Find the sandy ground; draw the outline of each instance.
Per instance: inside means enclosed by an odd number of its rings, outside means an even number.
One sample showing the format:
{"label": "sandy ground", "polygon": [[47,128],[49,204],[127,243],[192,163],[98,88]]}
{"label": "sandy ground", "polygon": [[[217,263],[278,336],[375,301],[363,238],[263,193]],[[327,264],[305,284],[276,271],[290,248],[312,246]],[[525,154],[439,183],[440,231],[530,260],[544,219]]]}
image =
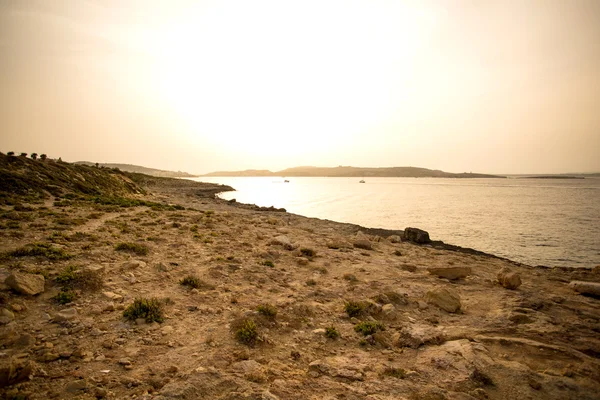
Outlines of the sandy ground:
{"label": "sandy ground", "polygon": [[[103,208],[81,201],[57,208],[52,201],[19,212],[3,207],[20,226],[2,230],[1,252],[10,252],[29,243],[47,243],[75,257],[67,260],[50,260],[44,257],[5,257],[0,266],[0,282],[16,271],[45,274],[45,291],[34,296],[20,295],[6,285],[1,286],[2,313],[0,329],[0,392],[6,399],[90,398],[201,399],[597,399],[600,392],[600,299],[575,293],[568,285],[571,280],[600,281],[599,270],[538,269],[483,255],[465,254],[361,232],[358,227],[204,198],[192,184],[183,186],[151,187],[146,199],[185,206],[185,210],[153,210],[149,207]],[[94,286],[74,279],[75,300],[62,306],[54,298],[65,284],[56,281],[69,265],[90,273],[101,282]],[[162,323],[126,319],[122,313],[137,298],[158,298],[165,314]],[[519,274],[523,284],[513,291],[498,284],[497,274],[504,266]],[[449,280],[429,273],[431,267],[470,267],[461,279]],[[249,319],[256,325],[256,337],[242,344],[238,328]],[[149,249],[147,255],[116,250],[118,243],[136,243]],[[179,283],[186,276],[195,276],[201,283],[195,290]],[[345,310],[353,302],[363,305],[362,313],[352,317]],[[356,331],[357,327],[372,326],[377,332],[369,336]],[[455,312],[444,311],[458,300],[461,308]]]}

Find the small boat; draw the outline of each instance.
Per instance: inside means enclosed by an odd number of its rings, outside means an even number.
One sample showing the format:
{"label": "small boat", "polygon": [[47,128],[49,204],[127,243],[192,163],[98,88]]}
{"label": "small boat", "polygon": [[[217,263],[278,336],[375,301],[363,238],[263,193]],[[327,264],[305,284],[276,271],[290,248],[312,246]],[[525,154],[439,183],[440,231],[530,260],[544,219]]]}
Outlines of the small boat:
{"label": "small boat", "polygon": [[286,179],[285,181],[284,179],[284,183],[289,183],[290,181]]}
{"label": "small boat", "polygon": [[365,180],[360,180],[359,183],[365,183]]}

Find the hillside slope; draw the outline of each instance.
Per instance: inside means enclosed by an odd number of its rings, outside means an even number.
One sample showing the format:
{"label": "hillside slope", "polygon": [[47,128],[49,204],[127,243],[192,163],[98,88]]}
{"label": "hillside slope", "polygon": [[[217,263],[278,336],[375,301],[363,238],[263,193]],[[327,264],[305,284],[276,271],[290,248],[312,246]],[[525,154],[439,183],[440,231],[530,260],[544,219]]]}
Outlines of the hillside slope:
{"label": "hillside slope", "polygon": [[[112,168],[116,168],[122,171],[144,174],[157,177],[169,177],[174,178],[179,177],[184,178],[197,177],[197,175],[190,174],[186,172],[178,171],[170,171],[129,164],[113,163],[100,163],[97,165],[101,167]],[[81,161],[73,163],[75,164],[85,165],[90,166],[95,166],[95,163],[90,162],[86,161]]]}

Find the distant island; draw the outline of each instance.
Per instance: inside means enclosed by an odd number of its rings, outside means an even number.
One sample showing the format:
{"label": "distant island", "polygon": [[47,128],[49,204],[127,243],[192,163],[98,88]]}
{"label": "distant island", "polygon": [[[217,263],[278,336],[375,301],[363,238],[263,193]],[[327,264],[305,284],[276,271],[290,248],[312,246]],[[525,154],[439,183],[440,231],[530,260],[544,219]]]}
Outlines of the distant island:
{"label": "distant island", "polygon": [[[182,177],[189,178],[193,177],[197,177],[199,175],[193,175],[186,172],[178,171],[172,171],[149,168],[141,166],[128,164],[106,163],[98,163],[98,167],[115,168],[127,172],[140,173],[156,177],[171,177],[169,178]],[[92,166],[96,165],[96,163],[85,161],[74,162],[77,164]]]}
{"label": "distant island", "polygon": [[530,176],[518,177],[521,179],[585,179],[585,177],[581,176],[574,176],[554,175],[544,175],[542,176]]}
{"label": "distant island", "polygon": [[414,167],[396,167],[364,168],[347,166],[327,167],[301,166],[273,172],[269,170],[220,171],[212,172],[201,176],[236,177],[266,177],[271,176],[294,177],[402,177],[425,177],[448,178],[507,178],[503,176],[475,173],[452,173],[436,170]]}

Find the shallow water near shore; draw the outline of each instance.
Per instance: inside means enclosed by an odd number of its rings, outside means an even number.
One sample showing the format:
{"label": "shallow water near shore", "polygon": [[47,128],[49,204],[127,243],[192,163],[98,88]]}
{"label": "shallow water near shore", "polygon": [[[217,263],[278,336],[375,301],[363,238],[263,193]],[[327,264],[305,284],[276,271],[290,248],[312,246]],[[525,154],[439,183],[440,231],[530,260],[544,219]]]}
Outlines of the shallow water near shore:
{"label": "shallow water near shore", "polygon": [[433,239],[456,245],[472,248],[531,265],[590,267],[600,264],[600,179],[565,180],[513,179],[384,178],[366,178],[366,183],[359,183],[360,178],[287,178],[290,182],[284,182],[284,178],[270,177],[202,177],[193,180],[226,184],[237,190],[220,194],[223,199],[266,206],[284,207],[287,211],[306,216],[351,223],[374,228],[401,229],[412,226],[427,230]]}

